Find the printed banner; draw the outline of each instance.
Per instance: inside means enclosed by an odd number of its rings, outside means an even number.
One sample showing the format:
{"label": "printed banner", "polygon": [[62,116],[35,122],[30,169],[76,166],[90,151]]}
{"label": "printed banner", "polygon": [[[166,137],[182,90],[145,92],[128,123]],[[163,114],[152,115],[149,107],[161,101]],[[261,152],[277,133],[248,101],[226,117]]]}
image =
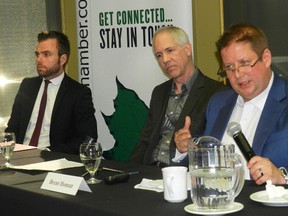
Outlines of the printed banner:
{"label": "printed banner", "polygon": [[154,33],[158,28],[169,25],[178,26],[184,29],[188,34],[192,42],[192,7],[191,0],[96,0],[76,0],[77,27],[79,66],[79,81],[91,88],[95,107],[98,126],[99,141],[102,145],[104,150],[110,150],[110,155],[113,159],[120,160],[126,160],[129,156],[133,148],[146,121],[151,94],[154,87],[168,79],[162,72],[157,63],[152,52],[152,38]]}

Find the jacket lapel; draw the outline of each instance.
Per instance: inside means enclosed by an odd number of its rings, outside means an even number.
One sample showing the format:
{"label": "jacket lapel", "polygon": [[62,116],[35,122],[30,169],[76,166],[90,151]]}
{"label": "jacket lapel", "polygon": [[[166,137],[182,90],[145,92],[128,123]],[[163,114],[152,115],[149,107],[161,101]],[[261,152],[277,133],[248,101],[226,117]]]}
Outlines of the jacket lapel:
{"label": "jacket lapel", "polygon": [[[211,130],[210,134],[204,134],[207,135],[212,136],[220,140],[222,140],[224,134],[232,112],[234,108],[235,104],[237,100],[237,94],[235,93],[226,99],[226,105],[220,110],[218,115],[215,120],[213,128]],[[219,123],[220,122],[222,123]]]}
{"label": "jacket lapel", "polygon": [[201,97],[202,91],[205,85],[204,82],[204,76],[203,74],[199,72],[197,77],[187,98],[183,108],[175,126],[175,132],[184,126],[185,118],[185,117],[190,115],[191,111],[192,113],[197,103],[199,97]]}
{"label": "jacket lapel", "polygon": [[274,75],[274,81],[269,93],[257,127],[254,138],[253,142],[253,146],[252,144],[254,150],[257,155],[261,155],[261,153],[269,135],[275,127],[276,124],[282,114],[283,111],[286,107],[288,103],[287,98],[285,87],[285,83],[275,74]]}
{"label": "jacket lapel", "polygon": [[[202,88],[203,89],[205,85],[204,80],[204,75],[200,72],[199,72],[195,81],[194,82],[194,83],[185,102],[184,106],[178,119],[176,123],[174,131],[176,132],[177,131],[181,128],[183,128],[185,121],[185,117],[190,115],[193,111],[197,103],[199,98],[203,92]],[[170,146],[170,162],[173,164],[173,163],[171,160],[175,156],[176,146],[174,142],[174,137],[173,135]]]}
{"label": "jacket lapel", "polygon": [[[33,82],[26,83],[28,84],[24,91],[20,92],[21,94],[25,94],[26,99],[25,101],[26,103],[24,107],[23,105],[23,113],[25,113],[26,114],[21,116],[23,117],[22,122],[23,124],[25,129],[22,130],[25,131],[23,137],[25,134],[27,126],[29,123],[33,110],[37,97],[42,81],[42,79],[41,77],[37,77]],[[26,93],[27,91],[27,95]]]}
{"label": "jacket lapel", "polygon": [[61,102],[68,88],[69,84],[69,77],[65,74],[59,89],[56,97],[53,109],[51,120],[52,123],[55,115],[55,114],[61,105]]}

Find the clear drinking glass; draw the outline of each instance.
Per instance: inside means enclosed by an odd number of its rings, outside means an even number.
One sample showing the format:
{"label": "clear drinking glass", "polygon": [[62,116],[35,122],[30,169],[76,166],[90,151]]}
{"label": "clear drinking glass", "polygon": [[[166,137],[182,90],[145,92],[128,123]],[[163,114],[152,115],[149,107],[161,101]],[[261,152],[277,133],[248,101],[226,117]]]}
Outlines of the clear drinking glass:
{"label": "clear drinking glass", "polygon": [[91,142],[84,142],[84,143],[80,145],[80,151],[79,149],[80,154],[80,158],[85,167],[85,168],[89,173],[91,176],[91,178],[87,180],[87,183],[90,184],[96,184],[101,182],[101,180],[97,179],[94,177],[97,170],[101,162],[102,153],[102,149],[101,144],[94,141],[89,141]]}
{"label": "clear drinking glass", "polygon": [[12,132],[4,132],[0,134],[0,151],[2,155],[3,155],[6,160],[6,162],[0,167],[4,167],[8,168],[12,166],[14,166],[10,163],[10,159],[14,150],[15,146],[16,139],[15,138],[15,134]]}

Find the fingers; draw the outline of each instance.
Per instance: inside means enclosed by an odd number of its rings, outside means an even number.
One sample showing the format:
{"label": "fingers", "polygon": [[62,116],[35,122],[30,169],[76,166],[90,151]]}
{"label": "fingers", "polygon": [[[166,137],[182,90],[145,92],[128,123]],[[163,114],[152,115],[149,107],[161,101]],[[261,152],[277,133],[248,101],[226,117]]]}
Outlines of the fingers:
{"label": "fingers", "polygon": [[190,139],[191,137],[190,130],[191,120],[189,116],[186,116],[185,119],[184,127],[175,132],[175,137],[173,138],[177,141],[174,142],[178,141],[181,141],[186,139]]}
{"label": "fingers", "polygon": [[186,130],[182,129],[181,129],[175,133],[174,140],[177,148],[179,152],[183,153],[188,151],[188,146],[189,142],[191,139],[191,135],[189,131],[187,132]]}
{"label": "fingers", "polygon": [[277,167],[267,158],[259,157],[260,156],[255,156],[249,161],[247,165],[250,171],[250,175],[253,180],[254,180],[256,184],[260,185],[264,183],[268,180],[271,180],[273,184],[279,184],[283,183],[283,178],[281,177],[281,173]]}
{"label": "fingers", "polygon": [[185,122],[183,130],[184,129],[189,131],[191,123],[191,120],[189,116],[187,116],[185,118]]}
{"label": "fingers", "polygon": [[263,173],[262,169],[256,169],[253,173],[251,172],[250,171],[251,177],[255,182],[256,184],[260,185],[266,182],[267,178],[267,174],[265,177],[264,175],[264,171]]}
{"label": "fingers", "polygon": [[259,185],[264,183],[266,181],[266,177],[268,176],[264,176],[264,169],[263,171],[264,165],[264,161],[265,159],[261,157],[257,156],[255,156],[248,162],[247,166],[250,172],[251,179],[252,178],[255,182],[255,183]]}
{"label": "fingers", "polygon": [[181,129],[175,132],[174,139],[174,141],[179,152],[183,153],[188,151],[188,144],[191,138],[190,130],[189,129],[191,124],[191,120],[189,116],[188,115],[185,119],[184,127]]}

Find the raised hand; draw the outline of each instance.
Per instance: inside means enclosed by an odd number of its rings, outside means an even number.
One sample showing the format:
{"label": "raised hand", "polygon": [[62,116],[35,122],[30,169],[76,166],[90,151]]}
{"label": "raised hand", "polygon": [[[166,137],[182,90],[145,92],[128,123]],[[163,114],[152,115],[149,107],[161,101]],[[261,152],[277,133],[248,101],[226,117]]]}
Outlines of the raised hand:
{"label": "raised hand", "polygon": [[188,143],[189,141],[192,137],[189,129],[191,124],[191,120],[189,116],[186,116],[185,119],[185,123],[183,128],[175,132],[174,140],[177,148],[180,153],[183,153],[188,151]]}

